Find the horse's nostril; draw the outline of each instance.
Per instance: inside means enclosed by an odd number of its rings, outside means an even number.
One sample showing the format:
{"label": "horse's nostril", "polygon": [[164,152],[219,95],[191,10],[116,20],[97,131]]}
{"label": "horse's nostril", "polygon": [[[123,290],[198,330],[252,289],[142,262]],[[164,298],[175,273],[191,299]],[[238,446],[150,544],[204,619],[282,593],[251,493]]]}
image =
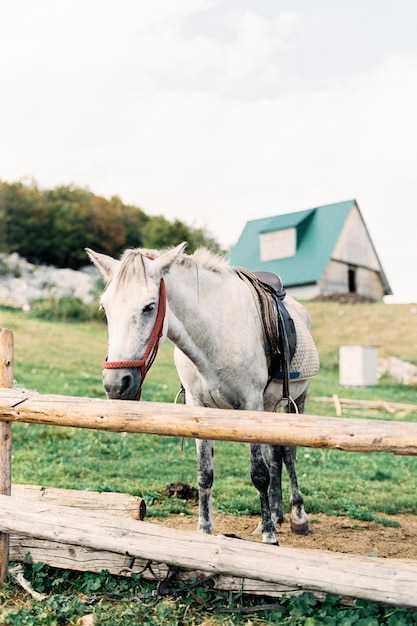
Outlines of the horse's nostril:
{"label": "horse's nostril", "polygon": [[121,395],[125,394],[130,388],[132,384],[133,380],[132,374],[128,374],[124,376],[121,378],[120,391]]}
{"label": "horse's nostril", "polygon": [[126,373],[122,376],[116,375],[110,370],[104,370],[103,375],[103,382],[104,388],[109,398],[114,399],[126,399],[131,397],[134,393],[135,381],[132,373]]}

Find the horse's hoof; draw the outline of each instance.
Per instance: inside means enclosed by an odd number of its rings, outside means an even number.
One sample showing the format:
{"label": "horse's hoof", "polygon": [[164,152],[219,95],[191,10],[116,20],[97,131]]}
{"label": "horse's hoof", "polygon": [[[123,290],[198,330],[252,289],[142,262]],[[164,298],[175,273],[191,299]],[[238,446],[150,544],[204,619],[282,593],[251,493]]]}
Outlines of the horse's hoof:
{"label": "horse's hoof", "polygon": [[213,534],[213,525],[211,524],[198,524],[197,531],[198,533],[205,534]]}
{"label": "horse's hoof", "polygon": [[262,542],[263,544],[272,545],[278,546],[279,544],[274,531],[274,533],[264,532],[262,535]]}
{"label": "horse's hoof", "polygon": [[307,520],[300,522],[295,522],[291,519],[291,529],[292,533],[300,535],[308,535],[309,533],[309,524],[308,520]]}

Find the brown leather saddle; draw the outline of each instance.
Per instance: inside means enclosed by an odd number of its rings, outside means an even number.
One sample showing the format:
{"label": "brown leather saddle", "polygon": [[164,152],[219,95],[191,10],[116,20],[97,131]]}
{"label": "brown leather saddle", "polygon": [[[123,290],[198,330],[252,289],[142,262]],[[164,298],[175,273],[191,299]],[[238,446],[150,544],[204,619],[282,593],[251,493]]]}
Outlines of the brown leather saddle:
{"label": "brown leather saddle", "polygon": [[274,378],[283,379],[283,398],[289,398],[289,379],[299,377],[299,372],[290,372],[290,365],[296,349],[297,341],[297,335],[294,322],[283,301],[286,295],[281,278],[274,273],[261,271],[251,272],[243,268],[236,268],[236,272],[242,280],[249,282],[254,289],[258,297],[267,343],[267,350],[270,355],[270,362],[268,370],[268,386]]}
{"label": "brown leather saddle", "polygon": [[275,292],[275,294],[281,301],[286,297],[286,292],[283,286],[282,280],[280,276],[274,273],[265,271],[256,271],[252,273],[259,281]]}

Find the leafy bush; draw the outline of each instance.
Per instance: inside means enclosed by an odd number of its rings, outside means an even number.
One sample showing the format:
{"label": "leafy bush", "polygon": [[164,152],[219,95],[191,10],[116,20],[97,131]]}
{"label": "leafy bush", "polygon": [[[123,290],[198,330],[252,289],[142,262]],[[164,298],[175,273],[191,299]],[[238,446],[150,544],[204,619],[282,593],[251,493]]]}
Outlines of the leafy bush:
{"label": "leafy bush", "polygon": [[51,321],[62,321],[66,322],[75,321],[79,322],[95,320],[103,320],[103,314],[98,309],[96,304],[84,304],[81,299],[76,297],[67,296],[59,298],[54,297],[36,300],[31,303],[30,317]]}
{"label": "leafy bush", "polygon": [[112,576],[105,570],[99,574],[75,572],[53,568],[41,563],[24,564],[25,576],[37,593],[49,594],[42,600],[30,599],[20,591],[17,599],[15,585],[9,580],[0,590],[1,613],[2,623],[12,626],[53,626],[77,624],[82,616],[90,616],[95,620],[88,623],[118,626],[129,626],[133,624],[145,624],[149,626],[161,626],[167,624],[189,626],[209,625],[216,626],[239,626],[275,624],[282,626],[318,626],[339,624],[345,626],[378,626],[382,624],[393,626],[416,624],[417,611],[412,609],[385,607],[376,603],[359,601],[350,606],[342,605],[338,596],[329,595],[321,602],[310,592],[288,598],[272,599],[213,589],[197,581],[186,584],[173,582],[158,593],[158,581],[147,582],[138,574],[128,577]]}

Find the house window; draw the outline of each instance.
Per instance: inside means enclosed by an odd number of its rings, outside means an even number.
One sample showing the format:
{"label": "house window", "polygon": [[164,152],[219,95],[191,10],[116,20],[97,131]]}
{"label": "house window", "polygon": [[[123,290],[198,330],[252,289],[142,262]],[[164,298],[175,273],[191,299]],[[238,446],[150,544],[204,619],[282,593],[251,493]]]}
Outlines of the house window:
{"label": "house window", "polygon": [[285,229],[261,233],[260,236],[260,261],[266,261],[275,260],[293,256],[296,254],[296,229],[294,228]]}
{"label": "house window", "polygon": [[349,268],[348,271],[348,287],[349,293],[356,293],[356,270],[353,268]]}

